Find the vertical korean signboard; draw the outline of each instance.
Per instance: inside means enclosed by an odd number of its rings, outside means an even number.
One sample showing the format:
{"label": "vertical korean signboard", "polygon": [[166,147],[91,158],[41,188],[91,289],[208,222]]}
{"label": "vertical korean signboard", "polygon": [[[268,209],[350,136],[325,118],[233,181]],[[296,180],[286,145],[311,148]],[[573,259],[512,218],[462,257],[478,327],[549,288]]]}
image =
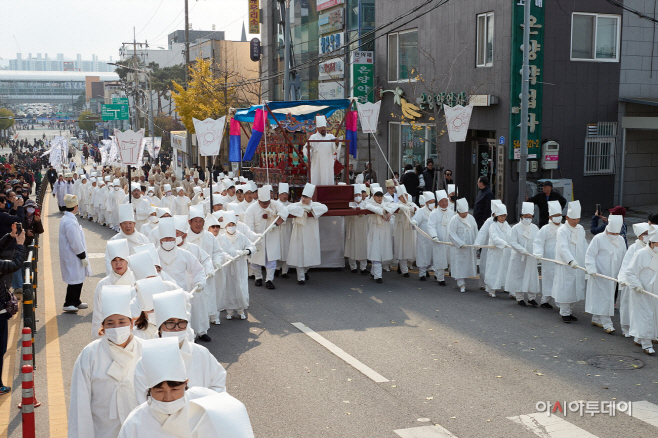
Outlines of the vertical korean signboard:
{"label": "vertical korean signboard", "polygon": [[350,66],[351,65],[350,77],[351,85],[351,96],[357,98],[359,102],[363,103],[370,102],[374,102],[374,95],[373,91],[374,83],[374,51],[354,51],[351,54]]}
{"label": "vertical korean signboard", "polygon": [[[540,156],[541,142],[542,106],[543,88],[542,84],[544,31],[545,27],[543,2],[534,0],[525,0],[531,2],[529,61],[529,95],[528,106],[529,110],[528,129],[528,159],[536,159]],[[520,159],[520,132],[521,116],[520,112],[521,102],[520,96],[522,88],[523,44],[524,0],[518,0],[514,0],[512,23],[511,80],[511,90],[510,97],[513,110],[510,116],[509,139],[509,159]]]}
{"label": "vertical korean signboard", "polygon": [[260,34],[260,9],[259,0],[249,0],[249,34]]}

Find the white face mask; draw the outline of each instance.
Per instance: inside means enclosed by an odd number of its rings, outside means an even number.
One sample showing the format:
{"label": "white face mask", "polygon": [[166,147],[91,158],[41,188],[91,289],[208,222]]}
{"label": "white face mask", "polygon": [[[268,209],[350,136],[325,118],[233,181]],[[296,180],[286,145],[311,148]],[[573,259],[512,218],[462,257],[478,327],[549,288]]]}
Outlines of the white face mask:
{"label": "white face mask", "polygon": [[150,313],[145,313],[148,321],[152,324],[155,324],[156,320],[154,311]]}
{"label": "white face mask", "polygon": [[29,207],[26,209],[29,214],[33,214],[35,210],[33,207]]}
{"label": "white face mask", "polygon": [[127,341],[132,333],[132,330],[131,326],[122,326],[124,327],[110,328],[104,330],[106,336],[109,341],[117,345],[122,344]]}
{"label": "white face mask", "polygon": [[434,209],[435,207],[435,205],[433,204],[426,204],[427,207],[430,211]]}
{"label": "white face mask", "polygon": [[562,220],[562,216],[555,216],[557,217],[552,217],[551,220],[556,224],[560,224]]}
{"label": "white face mask", "polygon": [[640,237],[641,241],[645,243],[646,244],[647,244],[651,241],[649,241],[649,237],[648,235],[644,235]]}
{"label": "white face mask", "polygon": [[171,415],[181,410],[185,407],[186,401],[185,397],[169,402],[164,402],[156,400],[151,397],[150,402],[150,407],[155,410],[166,415]]}
{"label": "white face mask", "polygon": [[115,187],[115,191],[119,191],[120,189],[120,187]]}
{"label": "white face mask", "polygon": [[166,194],[166,196],[172,196],[172,192],[171,191],[167,191]]}
{"label": "white face mask", "polygon": [[159,218],[156,216],[149,216],[148,220],[149,220],[150,223],[157,223],[159,222]]}
{"label": "white face mask", "polygon": [[356,203],[360,203],[362,201],[362,197],[360,196],[355,196],[355,198],[354,198]]}
{"label": "white face mask", "polygon": [[182,236],[178,236],[177,238],[176,236],[176,240],[175,242],[177,246],[182,244],[183,243],[183,239]]}
{"label": "white face mask", "polygon": [[164,338],[170,338],[168,337],[174,338],[178,338],[179,343],[182,343],[187,337],[187,333],[186,329],[181,331],[175,332],[162,331],[161,333],[161,337]]}
{"label": "white face mask", "polygon": [[658,245],[657,245],[653,247],[652,250],[656,253],[658,253]]}
{"label": "white face mask", "polygon": [[613,241],[619,237],[619,235],[610,234],[606,233],[606,237],[607,236],[609,240]]}
{"label": "white face mask", "polygon": [[227,227],[226,228],[226,232],[232,235],[235,234],[237,227],[235,226],[229,226]]}
{"label": "white face mask", "polygon": [[168,241],[164,242],[161,242],[161,246],[163,250],[168,251],[169,251],[173,250],[176,246],[176,242],[174,241]]}
{"label": "white face mask", "polygon": [[531,224],[532,222],[532,218],[523,218],[522,221],[523,225],[527,226]]}

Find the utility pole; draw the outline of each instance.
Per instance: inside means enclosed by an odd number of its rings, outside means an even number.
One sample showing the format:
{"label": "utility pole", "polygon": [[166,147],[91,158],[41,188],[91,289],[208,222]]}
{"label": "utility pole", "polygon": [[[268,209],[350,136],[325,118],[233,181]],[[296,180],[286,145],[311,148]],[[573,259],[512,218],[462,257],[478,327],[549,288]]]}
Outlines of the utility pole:
{"label": "utility pole", "polygon": [[[188,0],[185,0],[185,76],[186,80],[185,89],[188,89],[189,74],[190,54],[189,22],[188,5]],[[194,149],[192,146],[192,137],[191,133],[189,129],[187,129],[186,142],[189,153],[187,166],[189,167],[192,163],[191,164],[191,159],[193,154],[196,160],[196,155]]]}
{"label": "utility pole", "polygon": [[290,0],[280,0],[279,4],[282,12],[284,40],[284,94],[283,99],[284,101],[291,100],[290,93],[290,57],[291,53],[290,28],[290,16],[289,12],[290,4]]}
{"label": "utility pole", "polygon": [[122,46],[133,45],[133,66],[134,84],[133,93],[134,103],[135,107],[133,113],[133,118],[134,122],[132,127],[134,131],[139,131],[139,117],[137,108],[138,106],[138,94],[139,78],[137,74],[138,64],[136,49],[137,45],[141,45],[139,46],[142,47],[142,45],[147,45],[146,42],[142,43],[136,42],[135,28],[133,28],[134,35],[133,42],[123,43],[122,42]]}
{"label": "utility pole", "polygon": [[523,49],[522,83],[521,102],[520,144],[519,177],[519,190],[517,210],[517,220],[522,211],[522,204],[525,200],[526,192],[526,170],[528,154],[528,143],[529,95],[529,56],[530,34],[530,18],[531,0],[525,0],[524,9]]}
{"label": "utility pole", "polygon": [[[153,110],[152,87],[152,76],[150,70],[148,74],[149,86],[149,134],[153,143],[154,141],[154,114]],[[153,161],[154,157],[150,157],[150,160]]]}

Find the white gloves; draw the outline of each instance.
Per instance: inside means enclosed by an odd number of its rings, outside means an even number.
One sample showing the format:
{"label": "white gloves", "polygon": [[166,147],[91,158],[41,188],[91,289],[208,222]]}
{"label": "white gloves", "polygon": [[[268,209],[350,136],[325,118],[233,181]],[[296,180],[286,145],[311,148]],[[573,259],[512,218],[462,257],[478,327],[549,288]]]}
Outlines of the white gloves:
{"label": "white gloves", "polygon": [[432,241],[436,243],[439,243],[440,242],[439,238],[435,236],[435,237],[432,238]]}
{"label": "white gloves", "polygon": [[569,262],[569,266],[573,268],[574,269],[578,269],[579,265],[578,264],[575,260],[573,260]]}
{"label": "white gloves", "polygon": [[541,255],[533,254],[533,257],[538,261],[539,261],[543,258],[542,257]]}
{"label": "white gloves", "polygon": [[215,270],[218,271],[222,270],[223,269],[223,265],[220,263],[215,263],[214,266]]}
{"label": "white gloves", "polygon": [[595,271],[591,270],[587,270],[587,274],[591,276],[593,277],[591,278],[595,278],[597,274]]}
{"label": "white gloves", "polygon": [[206,278],[208,279],[214,277],[215,274],[214,271],[210,271],[207,275],[206,273]]}
{"label": "white gloves", "polygon": [[200,283],[197,283],[191,292],[192,294],[203,291],[204,287],[205,288],[204,284]]}
{"label": "white gloves", "polygon": [[81,259],[82,265],[85,269],[88,265],[89,267],[89,262],[87,258],[83,258],[85,259]]}
{"label": "white gloves", "polygon": [[241,255],[246,256],[250,255],[250,251],[248,250],[241,250],[240,253]]}
{"label": "white gloves", "polygon": [[628,285],[628,283],[624,282],[619,282],[619,286],[622,287],[627,287]]}
{"label": "white gloves", "polygon": [[416,227],[418,225],[417,221],[412,219],[410,222],[412,226]]}

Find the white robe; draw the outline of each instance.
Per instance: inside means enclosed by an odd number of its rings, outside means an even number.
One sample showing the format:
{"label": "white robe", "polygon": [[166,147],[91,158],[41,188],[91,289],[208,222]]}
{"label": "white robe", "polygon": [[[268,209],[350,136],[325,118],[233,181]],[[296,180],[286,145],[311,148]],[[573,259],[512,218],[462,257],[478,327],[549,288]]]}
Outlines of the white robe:
{"label": "white robe", "polygon": [[[335,159],[334,154],[337,154],[340,149],[340,145],[336,145],[334,141],[336,137],[332,134],[328,133],[324,136],[317,132],[309,136],[309,140],[327,140],[320,142],[314,142],[308,143],[310,147],[311,173],[311,184],[320,185],[334,185],[334,163]],[[306,156],[306,147],[304,145],[304,153]]]}
{"label": "white robe", "polygon": [[[185,339],[180,347],[181,354],[185,364],[188,380],[188,387],[198,387],[207,388],[219,393],[226,391],[226,378],[227,374],[224,368],[210,352],[206,347],[196,344]],[[137,362],[134,375],[134,383],[135,393],[138,404],[146,402],[146,395],[148,390],[146,377],[141,358]]]}
{"label": "white robe", "polygon": [[[271,201],[267,209],[261,208],[258,202],[248,207],[245,213],[245,219],[244,223],[255,233],[263,233],[278,215],[284,220],[288,218],[288,213],[287,208],[277,201]],[[258,265],[264,266],[267,252],[267,260],[270,262],[280,260],[282,256],[280,240],[280,231],[278,226],[274,226],[274,228],[261,240],[256,252],[251,257],[251,263]],[[267,220],[262,216],[266,214],[268,215]]]}
{"label": "white robe", "polygon": [[[597,273],[615,278],[618,276],[624,256],[626,252],[626,245],[624,239],[619,235],[609,235],[604,232],[595,236],[590,243],[586,253],[585,260],[587,271],[593,271]],[[616,286],[615,282],[598,277],[594,277],[588,276],[586,292],[586,297],[585,312],[595,315],[613,316],[614,312],[615,292]],[[612,242],[610,237],[614,238]]]}
{"label": "white robe", "polygon": [[629,305],[630,307],[629,299],[631,290],[630,286],[622,286],[622,282],[628,284],[628,280],[626,274],[627,271],[633,258],[638,251],[645,248],[646,244],[641,239],[637,239],[635,243],[629,247],[625,255],[619,272],[618,279],[620,283],[619,288],[619,305],[620,323],[625,334],[630,324],[630,312]]}
{"label": "white robe", "polygon": [[[554,223],[550,220],[549,223],[543,226],[536,235],[533,245],[533,254],[544,258],[555,259],[556,237],[560,225]],[[543,297],[552,297],[552,286],[554,281],[557,264],[550,262],[542,261],[541,266],[541,271],[542,275],[541,282],[541,289]]]}
{"label": "white robe", "polygon": [[101,337],[98,333],[103,321],[102,312],[102,305],[101,292],[103,287],[109,285],[128,285],[132,288],[136,282],[132,271],[128,268],[124,274],[120,276],[113,271],[106,277],[99,281],[95,289],[93,301],[91,336],[93,341]]}
{"label": "white robe", "polygon": [[[474,244],[479,246],[483,246],[488,245],[489,239],[489,229],[494,220],[494,217],[489,217],[484,223],[478,232],[478,234]],[[479,275],[480,273],[480,283],[481,287],[485,282],[486,276],[486,267],[488,255],[488,248],[482,248],[480,252]]]}
{"label": "white robe", "polygon": [[[224,269],[226,282],[224,289],[217,294],[217,302],[218,310],[226,309],[237,310],[245,309],[249,306],[248,266],[246,257],[239,257],[241,258],[231,263]],[[221,247],[232,257],[237,256],[240,250],[249,250],[254,252],[255,248],[245,235],[238,231],[232,237],[226,233],[224,236],[218,236],[218,241]]]}
{"label": "white robe", "polygon": [[[450,220],[455,212],[448,207],[444,212],[439,206],[430,213],[428,221],[428,234],[432,237],[438,237],[440,241],[445,242],[449,241],[448,232],[448,227]],[[432,241],[432,249],[433,267],[435,270],[443,270],[447,268],[450,263],[450,253],[449,246],[444,244],[437,244]]]}
{"label": "white robe", "polygon": [[[150,215],[150,210],[151,204],[149,199],[143,196],[138,199],[133,198],[132,201],[133,210],[136,224],[135,227],[136,230],[140,230],[142,226],[146,224]],[[128,198],[126,194],[123,204],[128,203]]]}
{"label": "white robe", "polygon": [[638,250],[629,265],[625,274],[630,288],[629,293],[630,327],[629,334],[634,337],[639,339],[652,340],[658,338],[658,319],[656,299],[646,294],[638,292],[635,288],[640,288],[654,294],[658,294],[658,281],[655,280],[658,276],[658,254],[651,248],[647,245],[644,249]]}
{"label": "white robe", "polygon": [[[587,242],[585,236],[585,231],[579,223],[576,227],[571,227],[567,222],[558,229],[556,237],[556,245],[555,260],[565,263],[575,260],[579,266],[585,266],[585,254],[587,250]],[[575,303],[584,299],[586,283],[585,272],[579,269],[575,270],[569,266],[561,265],[557,265],[555,279],[552,291],[552,296],[556,303]]]}
{"label": "white robe", "polygon": [[110,223],[116,227],[120,226],[119,225],[119,205],[121,205],[124,197],[125,197],[125,192],[120,188],[114,188],[114,190],[109,192],[107,204],[107,211],[112,213]]}
{"label": "white robe", "polygon": [[[350,259],[362,261],[367,259],[367,231],[368,217],[364,214],[345,216],[345,249],[344,256]],[[354,209],[365,210],[365,206],[364,202],[357,204],[354,202],[350,202],[350,208]]]}
{"label": "white robe", "polygon": [[451,258],[452,262],[451,267],[451,276],[456,279],[461,279],[477,276],[477,264],[476,249],[469,247],[463,247],[463,245],[473,245],[478,235],[477,224],[473,216],[469,214],[467,217],[462,219],[457,213],[451,219],[448,226],[448,233],[449,241],[455,245]]}
{"label": "white robe", "polygon": [[413,217],[417,208],[415,204],[405,203],[401,203],[396,200],[393,204],[399,209],[394,215],[394,260],[416,260],[416,234],[415,229],[411,226],[409,218]]}
{"label": "white robe", "polygon": [[[279,260],[286,262],[289,250],[290,245],[290,241],[293,227],[293,222],[291,217],[290,220],[286,219],[282,224],[278,226],[279,230],[280,241],[281,251],[281,259]],[[285,203],[280,201],[279,201],[286,209],[291,203],[287,201]],[[244,213],[240,220],[244,222]]]}
{"label": "white robe", "polygon": [[83,230],[74,214],[67,211],[61,219],[59,229],[58,245],[59,249],[59,259],[62,278],[65,283],[71,285],[79,284],[83,283],[85,278],[92,275],[91,265],[83,268],[81,259],[76,256],[87,251],[85,238]]}
{"label": "white robe", "polygon": [[161,203],[160,207],[163,208],[168,208],[173,216],[174,215],[173,210],[173,203],[176,197],[172,194],[172,195],[165,196],[161,198]]}
{"label": "white robe", "polygon": [[507,271],[507,276],[505,286],[505,290],[510,293],[524,292],[535,293],[540,293],[540,286],[537,265],[537,260],[532,256],[535,237],[539,233],[539,229],[535,224],[525,225],[520,222],[512,227],[510,234],[510,238],[508,242],[512,249],[510,252],[510,259]]}
{"label": "white robe", "polygon": [[67,182],[58,180],[54,184],[53,188],[53,192],[56,196],[58,203],[59,206],[61,207],[65,206],[64,197],[67,193]]}
{"label": "white robe", "polygon": [[[127,235],[122,231],[121,231],[109,240],[112,241],[122,239],[126,239],[129,247],[129,255],[135,255],[135,247],[151,243],[148,238],[139,232],[135,228],[135,231],[131,235]],[[105,259],[106,275],[110,275],[110,272],[112,272],[111,263],[108,252],[106,247],[105,255]]]}
{"label": "white robe", "polygon": [[[433,250],[434,242],[428,239],[424,236],[418,233],[416,240],[416,265],[421,268],[427,268],[433,265]],[[416,222],[418,227],[425,232],[430,235],[429,226],[429,219],[431,212],[425,205],[424,207],[418,209],[413,217]]]}
{"label": "white robe", "polygon": [[142,225],[139,229],[138,231],[142,234],[146,236],[150,239],[150,232],[158,227],[158,223],[152,223],[148,221]]}
{"label": "white robe", "polygon": [[368,215],[367,259],[376,262],[381,262],[388,261],[393,259],[393,231],[389,222],[384,219],[386,212],[392,216],[393,212],[397,209],[397,205],[388,203],[384,201],[380,204],[373,200],[366,205],[366,208],[376,214]]}
{"label": "white robe", "polygon": [[510,238],[511,228],[506,221],[502,223],[495,220],[489,228],[489,240],[488,245],[492,245],[497,248],[490,248],[487,256],[486,279],[485,284],[490,291],[499,290],[505,288],[507,272],[511,254],[511,249],[507,246]]}
{"label": "white robe", "polygon": [[217,317],[219,313],[215,310],[218,306],[217,300],[219,293],[217,292],[225,287],[225,275],[224,270],[214,271],[214,267],[219,264],[223,264],[227,259],[227,255],[222,249],[218,241],[213,234],[205,230],[198,234],[194,233],[191,229],[187,232],[186,243],[197,245],[210,256],[210,262],[213,264],[214,277],[207,279],[206,286],[204,290],[209,310],[209,316],[213,319]]}
{"label": "white robe", "polygon": [[[318,218],[328,211],[328,207],[324,204],[312,201],[310,205],[304,205],[301,201],[287,206],[289,215],[295,216],[292,220],[293,226],[287,259],[287,263],[291,266],[300,267],[306,267],[317,266],[321,264],[321,250],[320,245],[319,222]],[[309,211],[314,216],[308,217]]]}
{"label": "white robe", "polygon": [[191,205],[191,201],[189,197],[185,196],[176,196],[171,206],[171,212],[172,216],[177,215],[189,215],[189,208]]}
{"label": "white robe", "polygon": [[[210,304],[215,304],[215,297],[209,298],[208,287],[208,283],[215,280],[208,275],[214,275],[214,268],[212,260],[209,254],[207,253],[197,245],[185,241],[182,245],[178,246],[178,249],[187,251],[195,257],[200,263],[204,270],[205,286],[203,291],[194,293],[191,298],[192,311],[191,313],[190,324],[195,333],[200,334],[206,333],[209,328]],[[215,293],[213,288],[210,293]],[[191,291],[190,287],[187,291]]]}
{"label": "white robe", "polygon": [[141,357],[142,341],[134,337],[125,348],[117,347],[104,337],[91,342],[83,349],[75,363],[71,380],[70,404],[68,422],[68,438],[115,438],[118,434],[122,424],[137,405],[133,383],[133,378],[136,361]]}

